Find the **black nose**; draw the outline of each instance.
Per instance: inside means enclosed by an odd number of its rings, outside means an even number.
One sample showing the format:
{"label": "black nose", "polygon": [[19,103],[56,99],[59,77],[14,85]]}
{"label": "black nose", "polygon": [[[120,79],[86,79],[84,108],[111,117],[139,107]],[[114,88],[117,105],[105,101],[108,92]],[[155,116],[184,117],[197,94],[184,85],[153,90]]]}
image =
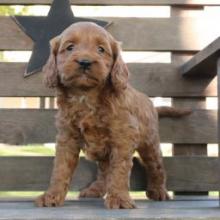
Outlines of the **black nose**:
{"label": "black nose", "polygon": [[87,69],[90,68],[90,67],[92,63],[91,61],[86,59],[81,59],[83,60],[77,60],[77,62],[83,69]]}

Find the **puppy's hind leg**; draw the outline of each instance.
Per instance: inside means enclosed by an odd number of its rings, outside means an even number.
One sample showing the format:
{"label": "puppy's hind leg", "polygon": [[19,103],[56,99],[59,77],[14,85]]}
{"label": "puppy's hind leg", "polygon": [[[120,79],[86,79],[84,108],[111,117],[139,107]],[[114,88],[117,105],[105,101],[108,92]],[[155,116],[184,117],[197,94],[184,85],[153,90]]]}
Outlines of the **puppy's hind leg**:
{"label": "puppy's hind leg", "polygon": [[153,142],[146,142],[141,146],[137,149],[147,173],[147,179],[148,184],[146,194],[149,199],[157,200],[161,201],[170,199],[166,189],[166,176],[164,168],[161,154],[159,145],[159,138],[156,138],[158,139]]}
{"label": "puppy's hind leg", "polygon": [[93,182],[92,182],[88,188],[83,189],[80,193],[79,197],[84,198],[99,198],[103,197],[106,193],[106,177],[108,173],[109,169],[109,162],[108,160],[106,161],[100,161],[98,164],[98,170],[97,179]]}

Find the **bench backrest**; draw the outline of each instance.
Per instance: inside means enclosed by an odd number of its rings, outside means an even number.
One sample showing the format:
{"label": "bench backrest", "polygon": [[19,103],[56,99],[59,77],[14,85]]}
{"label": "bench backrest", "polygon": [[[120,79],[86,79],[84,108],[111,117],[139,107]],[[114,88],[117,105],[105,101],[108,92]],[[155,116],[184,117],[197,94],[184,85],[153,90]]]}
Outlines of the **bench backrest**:
{"label": "bench backrest", "polygon": [[[178,119],[165,118],[160,120],[160,127],[161,143],[173,143],[173,156],[164,158],[168,177],[168,189],[174,191],[215,191],[219,190],[218,173],[218,157],[207,157],[207,144],[217,143],[217,110],[206,110],[206,97],[217,97],[216,78],[201,78],[193,79],[183,78],[178,71],[178,67],[194,54],[220,35],[219,20],[211,13],[206,12],[207,6],[214,8],[220,5],[219,0],[192,0],[188,1],[182,0],[111,0],[107,1],[101,0],[71,0],[72,5],[86,6],[90,5],[99,6],[167,6],[169,11],[167,17],[142,17],[138,18],[130,17],[120,17],[116,13],[114,17],[103,17],[99,19],[114,22],[108,29],[117,39],[123,42],[123,51],[143,51],[166,52],[167,60],[163,63],[157,63],[140,62],[128,64],[131,74],[130,81],[136,88],[152,97],[170,97],[174,106],[192,107],[195,111],[189,117]],[[56,131],[54,125],[54,91],[45,88],[42,82],[42,73],[23,79],[26,63],[0,62],[0,97],[28,97],[39,98],[40,104],[38,109],[0,109],[0,141],[14,144],[33,143],[45,143],[54,142]],[[52,157],[21,157],[0,157],[0,191],[9,190],[43,190],[47,187],[52,165]],[[31,50],[33,45],[32,41],[16,24],[11,17],[1,16],[0,21],[0,50]],[[95,165],[82,159],[74,180],[73,189],[80,189],[95,177]],[[143,171],[136,162],[135,165],[131,185],[134,190],[144,190]],[[52,2],[48,0],[0,0],[1,5],[47,5]],[[46,106],[46,100],[50,97],[49,110]]]}

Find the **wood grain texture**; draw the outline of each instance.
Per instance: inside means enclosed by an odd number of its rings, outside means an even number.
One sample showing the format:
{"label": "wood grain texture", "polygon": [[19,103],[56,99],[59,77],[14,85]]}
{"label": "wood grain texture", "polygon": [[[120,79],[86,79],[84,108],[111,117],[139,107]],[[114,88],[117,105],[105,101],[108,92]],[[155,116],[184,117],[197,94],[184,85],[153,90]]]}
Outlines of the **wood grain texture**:
{"label": "wood grain texture", "polygon": [[68,220],[72,219],[77,220],[108,220],[112,219],[117,220],[156,220],[160,219],[179,220],[199,220],[203,219],[208,220],[219,220],[219,210],[217,198],[196,196],[188,198],[178,197],[171,201],[155,202],[149,201],[145,199],[137,199],[136,201],[137,209],[129,210],[107,210],[102,199],[71,199],[65,202],[63,207],[59,208],[36,208],[33,204],[33,198],[29,199],[5,200],[0,202],[1,218],[5,220],[34,220],[38,219],[45,220]]}
{"label": "wood grain texture", "polygon": [[[218,122],[217,120],[218,126],[218,155],[220,158],[220,109],[219,111],[220,107],[220,56],[217,61],[217,70],[218,86]],[[219,199],[220,197],[220,192],[219,194]]]}
{"label": "wood grain texture", "polygon": [[[212,6],[216,5],[220,5],[219,1],[217,0],[168,0],[131,0],[122,0],[118,1],[114,0],[107,0],[109,1],[103,0],[92,0],[94,1],[88,0],[70,0],[71,4],[78,5],[157,5],[188,5],[193,6],[208,5]],[[17,4],[32,5],[38,4],[43,5],[51,4],[51,0],[0,0],[0,4],[11,5]]]}
{"label": "wood grain texture", "polygon": [[[8,143],[11,139],[15,140],[18,136],[17,132],[11,132],[11,127],[13,126],[17,128],[21,134],[19,135],[23,137],[23,143],[45,143],[54,142],[55,140],[56,130],[54,126],[55,120],[55,110],[26,110],[7,109],[3,110],[0,110],[0,130],[4,130],[4,133],[8,134],[12,133],[11,135],[7,135],[3,140],[3,142]],[[11,138],[8,141],[7,138]]]}
{"label": "wood grain texture", "polygon": [[192,58],[180,67],[180,73],[187,77],[194,76],[194,77],[199,76],[215,76],[217,73],[217,60],[219,59],[220,55],[220,37],[217,38],[217,39],[210,44],[205,48],[192,57]]}
{"label": "wood grain texture", "polygon": [[[167,184],[169,190],[205,191],[213,191],[218,190],[220,186],[218,170],[212,168],[220,166],[218,158],[194,157],[174,157],[172,158],[164,158],[165,167],[167,172]],[[53,157],[0,157],[0,167],[4,167],[4,172],[0,172],[0,190],[3,191],[25,191],[27,190],[32,191],[45,190],[48,186],[49,180],[51,173],[53,161]],[[79,165],[73,178],[71,190],[78,190],[87,186],[96,176],[96,164],[81,158]],[[145,190],[146,186],[145,181],[146,181],[145,172],[138,159],[134,159],[134,165],[131,176],[131,189],[135,191],[140,190]]]}
{"label": "wood grain texture", "polygon": [[[173,147],[173,155],[176,156],[199,156],[207,156],[207,145],[205,144],[174,144]],[[188,99],[174,98],[176,99],[172,99],[172,106],[179,108],[183,108],[200,109],[206,109],[206,98],[186,98]]]}
{"label": "wood grain texture", "polygon": [[[216,78],[183,78],[179,72],[178,73],[178,68],[173,65],[167,64],[145,64],[141,63],[139,64],[129,64],[130,76],[130,81],[133,86],[140,91],[143,92],[149,96],[174,97],[194,97],[217,96],[217,82]],[[42,73],[35,74],[30,77],[24,78],[23,75],[25,68],[26,64],[20,63],[0,63],[0,97],[23,97],[54,96],[55,91],[51,89],[46,89],[42,82],[43,77]]]}
{"label": "wood grain texture", "polygon": [[[191,115],[181,118],[164,118],[160,119],[160,130],[161,142],[166,143],[217,143],[217,112],[213,110],[195,110]],[[22,136],[25,143],[49,143],[55,141],[55,137],[56,131],[54,126],[55,118],[54,118],[56,110],[32,110],[28,109],[24,110],[12,109],[2,109],[0,112],[0,130],[10,133],[10,126],[5,126],[6,124],[15,126],[22,132]],[[16,138],[16,132],[13,138],[17,139]],[[12,138],[12,136],[8,137]]]}
{"label": "wood grain texture", "polygon": [[192,144],[201,143],[217,143],[217,112],[213,110],[194,110],[194,111],[190,116],[177,119],[173,118],[165,118],[160,120],[160,133],[161,141],[163,142],[174,143],[178,144],[179,143]]}
{"label": "wood grain texture", "polygon": [[[207,145],[205,144],[174,144],[172,150],[173,148],[173,156],[207,156]],[[184,108],[187,104],[189,108],[194,108],[198,109],[200,108],[205,109],[206,107],[206,98],[196,98],[198,99],[193,98],[185,99],[179,98],[176,98],[172,99],[172,106],[177,107]],[[171,17],[184,16],[190,16],[190,14],[194,14],[194,16],[196,12],[196,15],[200,14],[200,17],[204,11],[204,6],[196,8],[189,8],[187,5],[186,7],[172,6],[171,9]],[[178,63],[179,62],[188,58],[188,56],[184,56],[183,54],[177,52],[172,52],[172,57],[171,55],[172,62]],[[188,192],[184,190],[183,192],[178,191],[174,191],[174,195],[190,195],[194,194],[199,195],[197,194],[204,195],[208,195],[208,192]]]}
{"label": "wood grain texture", "polygon": [[[218,26],[218,20],[214,18],[190,18],[185,17],[179,18],[180,17],[170,18],[101,18],[101,20],[105,20],[113,23],[108,28],[109,32],[113,34],[117,40],[122,41],[124,50],[134,50],[143,51],[147,50],[152,51],[197,51],[202,49],[219,36],[220,30],[215,26]],[[32,50],[33,44],[28,36],[26,36],[13,20],[11,17],[0,17],[0,28],[5,31],[0,31],[0,49],[5,50]]]}

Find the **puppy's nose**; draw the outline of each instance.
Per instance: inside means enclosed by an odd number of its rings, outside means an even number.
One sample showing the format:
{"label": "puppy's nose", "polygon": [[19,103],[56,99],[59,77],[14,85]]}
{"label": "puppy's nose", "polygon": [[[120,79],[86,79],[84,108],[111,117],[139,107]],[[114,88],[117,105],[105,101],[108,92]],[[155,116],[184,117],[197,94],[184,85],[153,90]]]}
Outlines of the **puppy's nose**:
{"label": "puppy's nose", "polygon": [[93,62],[87,59],[83,59],[81,60],[77,60],[77,62],[80,66],[81,67],[84,69],[88,69],[91,65],[92,63]]}

